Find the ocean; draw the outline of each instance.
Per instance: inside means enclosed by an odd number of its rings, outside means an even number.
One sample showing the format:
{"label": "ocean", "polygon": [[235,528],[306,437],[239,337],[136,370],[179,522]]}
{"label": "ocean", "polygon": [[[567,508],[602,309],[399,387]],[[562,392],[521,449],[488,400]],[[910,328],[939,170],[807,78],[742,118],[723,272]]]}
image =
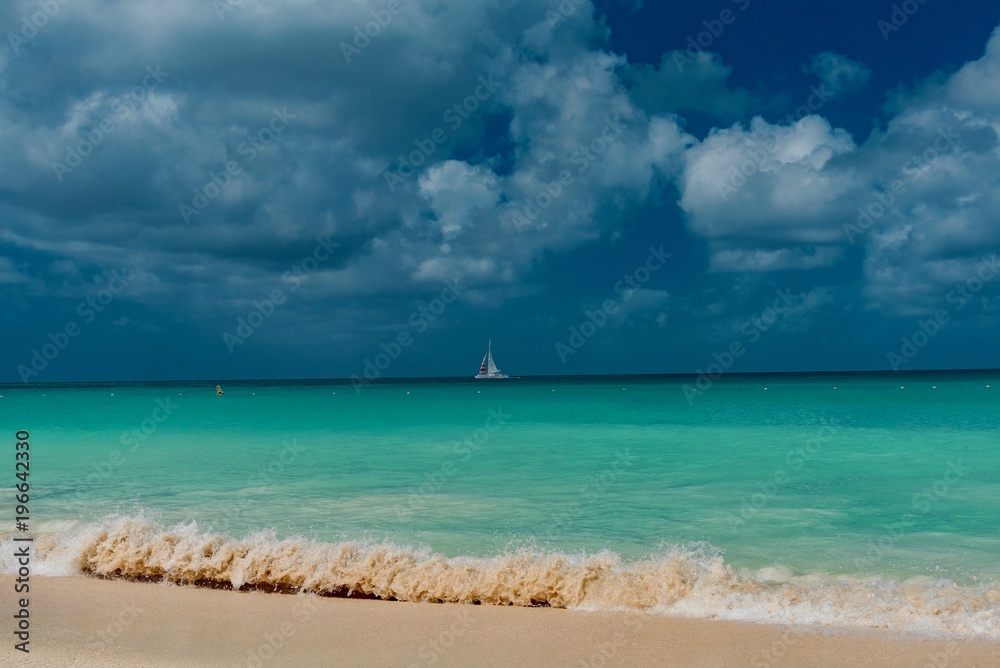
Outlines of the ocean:
{"label": "ocean", "polygon": [[[0,385],[0,430],[8,444],[8,491],[0,504],[5,524],[0,569],[14,574],[13,535],[34,537],[33,574],[165,580],[186,584],[442,602],[550,606],[780,623],[827,628],[879,628],[946,637],[1000,637],[1000,372],[726,375],[712,382],[683,376],[563,377],[383,380],[357,388],[347,381],[232,381]],[[19,429],[30,433],[30,515],[28,535],[14,527],[15,439]]]}

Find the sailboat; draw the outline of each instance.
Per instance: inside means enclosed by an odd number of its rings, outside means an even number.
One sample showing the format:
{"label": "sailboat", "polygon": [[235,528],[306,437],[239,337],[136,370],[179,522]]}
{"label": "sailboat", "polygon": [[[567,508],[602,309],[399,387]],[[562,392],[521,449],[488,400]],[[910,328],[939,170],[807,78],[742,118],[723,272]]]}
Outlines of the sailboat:
{"label": "sailboat", "polygon": [[488,352],[484,357],[478,375],[475,376],[476,379],[506,379],[510,377],[506,374],[502,373],[496,366],[493,359],[491,349],[491,339],[488,345]]}

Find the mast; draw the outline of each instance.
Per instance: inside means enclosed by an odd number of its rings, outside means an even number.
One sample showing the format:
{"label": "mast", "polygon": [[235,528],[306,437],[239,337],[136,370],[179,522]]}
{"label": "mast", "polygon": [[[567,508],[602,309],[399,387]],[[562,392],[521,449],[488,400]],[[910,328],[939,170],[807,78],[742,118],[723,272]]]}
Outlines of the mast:
{"label": "mast", "polygon": [[498,370],[495,364],[492,356],[491,347],[491,338],[488,345],[488,352],[487,356],[488,364],[488,374],[495,374]]}

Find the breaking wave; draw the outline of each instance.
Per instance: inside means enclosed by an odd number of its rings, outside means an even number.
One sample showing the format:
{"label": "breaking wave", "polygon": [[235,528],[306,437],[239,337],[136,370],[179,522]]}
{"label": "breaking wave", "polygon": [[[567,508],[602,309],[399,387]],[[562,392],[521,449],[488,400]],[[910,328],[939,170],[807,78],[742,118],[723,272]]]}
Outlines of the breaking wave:
{"label": "breaking wave", "polygon": [[[193,522],[166,527],[146,518],[114,516],[95,523],[51,523],[35,539],[34,572],[41,575],[86,575],[229,588],[373,597],[393,600],[643,611],[679,616],[816,626],[879,628],[956,637],[1000,638],[1000,585],[960,586],[947,580],[918,577],[898,582],[880,577],[850,577],[821,574],[798,576],[781,567],[753,571],[731,567],[716,548],[703,544],[676,546],[638,561],[625,561],[612,552],[577,554],[524,550],[487,557],[446,557],[428,550],[366,541],[326,543],[300,538],[277,539],[273,532],[259,532],[237,539],[203,529]],[[0,568],[9,573],[15,571],[9,534],[0,557]]]}

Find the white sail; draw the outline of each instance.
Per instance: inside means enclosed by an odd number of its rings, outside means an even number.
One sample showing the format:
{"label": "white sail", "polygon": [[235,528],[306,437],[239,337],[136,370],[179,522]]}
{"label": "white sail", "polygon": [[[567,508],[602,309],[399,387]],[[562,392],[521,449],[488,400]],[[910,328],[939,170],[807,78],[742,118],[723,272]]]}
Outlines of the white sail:
{"label": "white sail", "polygon": [[505,379],[509,377],[498,369],[494,361],[492,354],[492,343],[490,339],[488,346],[488,350],[486,356],[484,356],[479,372],[475,377],[478,379]]}
{"label": "white sail", "polygon": [[487,363],[487,374],[494,374],[498,372],[498,369],[494,362],[492,355],[491,348],[491,339],[488,346]]}

